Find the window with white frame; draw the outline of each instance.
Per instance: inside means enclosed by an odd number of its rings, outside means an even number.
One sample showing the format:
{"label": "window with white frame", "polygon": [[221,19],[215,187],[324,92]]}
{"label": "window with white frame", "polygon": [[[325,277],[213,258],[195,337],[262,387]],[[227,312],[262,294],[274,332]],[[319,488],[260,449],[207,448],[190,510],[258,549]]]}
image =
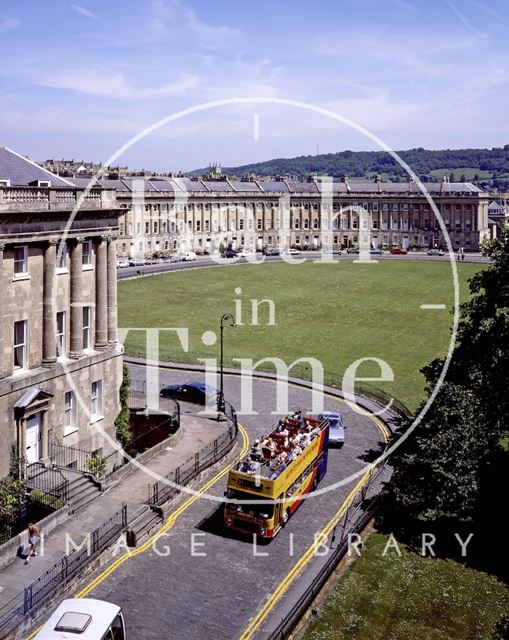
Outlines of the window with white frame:
{"label": "window with white frame", "polygon": [[98,380],[91,383],[91,402],[90,404],[91,420],[97,420],[103,417],[103,397],[102,380]]}
{"label": "window with white frame", "polygon": [[82,266],[92,266],[92,242],[89,240],[87,240],[82,243]]}
{"label": "window with white frame", "polygon": [[76,399],[74,391],[67,391],[64,396],[64,436],[76,431],[77,430],[76,413]]}
{"label": "window with white frame", "polygon": [[92,348],[92,336],[91,332],[92,318],[92,312],[91,307],[87,306],[82,308],[83,316],[83,349],[88,349]]}
{"label": "window with white frame", "polygon": [[22,277],[28,275],[28,248],[27,244],[22,246],[18,246],[13,248],[14,260],[14,277]]}
{"label": "window with white frame", "polygon": [[23,320],[14,322],[14,339],[13,346],[14,368],[20,370],[28,368],[27,363],[27,346],[28,334],[27,330],[28,324],[27,320]]}
{"label": "window with white frame", "polygon": [[66,311],[62,311],[56,313],[56,336],[57,352],[59,356],[63,356],[67,354],[66,333]]}

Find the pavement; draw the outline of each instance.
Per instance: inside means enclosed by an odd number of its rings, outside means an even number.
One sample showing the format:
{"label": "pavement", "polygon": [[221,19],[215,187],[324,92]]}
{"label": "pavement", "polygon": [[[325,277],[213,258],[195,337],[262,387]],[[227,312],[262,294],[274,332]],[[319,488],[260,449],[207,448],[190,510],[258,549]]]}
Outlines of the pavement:
{"label": "pavement", "polygon": [[145,468],[138,468],[100,495],[93,501],[46,535],[42,530],[43,537],[37,557],[31,558],[29,564],[25,565],[24,558],[17,557],[0,572],[0,609],[49,569],[72,549],[72,542],[78,546],[85,540],[90,533],[122,508],[122,504],[127,504],[128,522],[132,522],[137,511],[144,508],[143,504],[148,497],[148,484],[156,481],[158,475],[168,474],[205,446],[214,440],[225,428],[226,423],[192,415],[197,408],[181,403],[181,436],[174,445],[160,452],[145,464]]}

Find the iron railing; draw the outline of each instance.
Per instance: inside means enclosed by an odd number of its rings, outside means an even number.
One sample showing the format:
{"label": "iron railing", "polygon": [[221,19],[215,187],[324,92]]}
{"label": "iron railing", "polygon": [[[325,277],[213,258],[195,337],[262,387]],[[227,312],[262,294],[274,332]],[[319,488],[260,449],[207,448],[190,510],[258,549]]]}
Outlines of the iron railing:
{"label": "iron railing", "polygon": [[219,460],[233,448],[238,432],[238,425],[236,412],[234,408],[229,402],[225,402],[225,414],[229,427],[227,431],[189,458],[183,463],[164,477],[164,481],[159,481],[153,484],[149,484],[147,504],[154,506],[160,506],[180,492],[180,486],[188,484],[194,478],[205,469],[209,467]]}
{"label": "iron railing", "polygon": [[59,469],[50,468],[46,468],[44,463],[36,462],[25,466],[24,474],[27,490],[39,490],[49,501],[53,498],[53,502],[67,502],[69,482]]}
{"label": "iron railing", "polygon": [[68,469],[82,473],[97,473],[97,466],[96,461],[101,462],[100,466],[102,470],[101,477],[104,477],[110,474],[119,466],[123,463],[123,457],[120,449],[116,449],[106,456],[102,456],[100,453],[72,446],[65,445],[53,438],[50,438],[48,450],[49,450],[49,457],[53,465],[62,469]]}
{"label": "iron railing", "polygon": [[127,527],[127,505],[122,505],[122,508],[102,524],[87,537],[82,545],[69,553],[3,606],[0,610],[0,638],[7,638],[12,629],[22,622],[24,618],[56,596],[77,573],[81,568],[109,546]]}

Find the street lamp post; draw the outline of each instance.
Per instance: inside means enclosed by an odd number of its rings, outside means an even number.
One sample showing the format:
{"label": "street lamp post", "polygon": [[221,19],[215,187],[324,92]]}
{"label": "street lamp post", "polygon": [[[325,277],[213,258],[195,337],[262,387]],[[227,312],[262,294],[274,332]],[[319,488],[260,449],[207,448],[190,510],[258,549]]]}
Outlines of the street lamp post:
{"label": "street lamp post", "polygon": [[220,323],[220,387],[217,404],[218,416],[218,420],[220,419],[220,415],[225,413],[225,409],[223,374],[224,338],[224,323],[229,320],[232,328],[236,327],[234,316],[230,313],[226,313],[222,315]]}

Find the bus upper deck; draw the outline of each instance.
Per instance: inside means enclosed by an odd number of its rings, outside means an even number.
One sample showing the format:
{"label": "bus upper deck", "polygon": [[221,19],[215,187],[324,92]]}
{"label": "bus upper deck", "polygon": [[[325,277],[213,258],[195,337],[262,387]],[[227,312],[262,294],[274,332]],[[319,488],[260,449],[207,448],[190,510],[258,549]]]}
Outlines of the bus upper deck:
{"label": "bus upper deck", "polygon": [[262,440],[255,442],[249,454],[230,470],[228,477],[228,501],[225,507],[225,526],[239,531],[256,533],[261,536],[272,537],[284,524],[303,499],[304,495],[313,489],[326,472],[329,425],[328,421],[309,417],[304,417],[299,413],[283,418],[275,429]]}

